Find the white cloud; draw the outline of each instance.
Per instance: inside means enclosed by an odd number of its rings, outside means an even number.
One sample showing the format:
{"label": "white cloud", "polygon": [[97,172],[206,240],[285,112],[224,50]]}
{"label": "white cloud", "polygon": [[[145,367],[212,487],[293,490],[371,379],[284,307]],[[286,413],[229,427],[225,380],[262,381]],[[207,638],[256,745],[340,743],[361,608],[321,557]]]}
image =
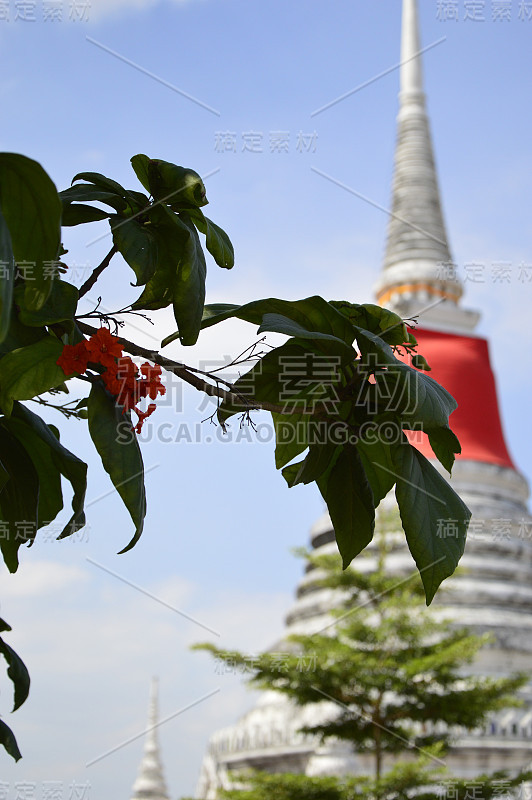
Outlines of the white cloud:
{"label": "white cloud", "polygon": [[52,561],[32,561],[28,560],[15,575],[7,575],[4,579],[2,589],[2,600],[44,598],[50,595],[64,592],[74,586],[86,585],[90,577],[77,566],[68,566]]}
{"label": "white cloud", "polygon": [[[216,693],[161,726],[160,737],[171,795],[192,794],[199,770],[201,755],[213,730],[232,723],[255,702],[243,687],[241,675],[218,675],[213,660],[205,654],[190,652],[191,643],[212,639],[223,647],[238,647],[253,654],[278,639],[282,629],[281,621],[292,599],[285,593],[242,593],[236,588],[217,595],[179,576],[142,586],[146,591],[222,634],[216,638],[178,613],[92,567],[66,566],[49,561],[33,562],[27,561],[12,582],[20,587],[3,590],[5,613],[14,630],[5,637],[25,660],[33,679],[29,701],[7,721],[15,730],[24,758],[16,766],[1,753],[2,779],[14,786],[15,781],[31,781],[39,785],[46,780],[91,782],[91,797],[127,796],[135,778],[142,749],[142,736],[89,766],[85,766],[143,731],[146,720],[149,679],[156,673],[160,678],[162,720],[211,693]],[[12,693],[1,675],[4,690],[0,698],[0,714],[8,712]]]}
{"label": "white cloud", "polygon": [[[125,13],[129,14],[146,9],[154,8],[161,3],[161,0],[90,0],[90,19],[94,21],[100,21],[103,17],[114,16]],[[188,2],[194,2],[194,0],[169,0],[174,4],[181,5]]]}

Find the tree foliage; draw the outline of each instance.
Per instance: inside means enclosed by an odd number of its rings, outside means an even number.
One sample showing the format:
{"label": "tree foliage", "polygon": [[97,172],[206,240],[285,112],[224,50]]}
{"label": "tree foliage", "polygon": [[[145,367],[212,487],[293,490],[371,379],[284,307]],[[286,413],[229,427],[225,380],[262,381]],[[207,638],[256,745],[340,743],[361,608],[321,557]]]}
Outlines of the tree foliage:
{"label": "tree foliage", "polygon": [[[373,766],[371,775],[356,776],[352,781],[336,780],[331,797],[399,800],[403,797],[438,797],[431,785],[450,777],[441,768],[459,730],[465,732],[484,727],[493,712],[522,704],[515,693],[529,681],[525,673],[498,678],[466,673],[479,650],[490,642],[490,635],[478,636],[423,607],[424,592],[420,580],[391,573],[386,567],[386,536],[379,536],[372,553],[357,560],[358,569],[350,567],[342,571],[336,556],[305,553],[314,590],[333,589],[339,604],[330,611],[333,618],[311,634],[295,634],[288,636],[281,670],[278,656],[265,653],[251,663],[245,653],[226,651],[211,644],[196,645],[224,662],[239,665],[251,672],[250,684],[258,688],[278,691],[300,706],[316,706],[316,722],[300,729],[321,741],[338,740],[349,743],[357,755],[368,754]],[[313,786],[313,779],[306,777],[252,775],[250,787],[221,795],[235,800],[260,799],[270,783],[277,781],[285,788],[279,796],[296,799]],[[506,773],[481,777],[485,791],[502,779],[511,780]],[[411,756],[408,761],[396,760],[407,753]],[[526,778],[522,772],[514,786]],[[312,668],[302,669],[302,664],[312,664]]]}
{"label": "tree foliage", "polygon": [[[470,512],[435,467],[410,444],[404,431],[422,428],[428,435],[437,458],[449,472],[460,447],[448,424],[456,403],[427,373],[428,366],[416,349],[416,338],[398,315],[374,305],[324,300],[317,296],[295,301],[269,298],[242,304],[205,305],[206,253],[224,270],[234,266],[234,250],[228,235],[202,212],[207,200],[203,181],[195,171],[138,153],[130,161],[143,190],[127,189],[111,178],[95,172],[78,172],[69,188],[59,192],[41,165],[20,154],[4,153],[0,155],[0,547],[5,564],[12,573],[18,569],[20,547],[31,545],[40,529],[52,522],[63,509],[62,476],[72,485],[72,513],[59,538],[67,537],[85,525],[86,463],[62,445],[58,428],[47,423],[24,403],[31,400],[58,410],[66,417],[86,421],[94,445],[133,522],[132,547],[141,535],[146,511],[142,454],[136,438],[145,418],[156,410],[156,401],[143,410],[142,401],[166,392],[162,371],[171,372],[203,393],[218,398],[217,420],[224,430],[232,416],[248,423],[254,409],[271,411],[277,437],[275,460],[289,486],[315,482],[329,509],[345,567],[373,539],[376,506],[395,485],[406,540],[423,579],[426,601],[430,603],[441,581],[453,572],[463,552]],[[195,345],[201,330],[233,317],[247,321],[263,332],[284,333],[287,342],[250,361],[251,369],[233,384],[148,350],[118,335],[125,314],[155,311],[172,306],[177,329],[162,340],[161,349],[177,339],[185,346]],[[61,228],[107,220],[113,244],[109,252],[80,288],[70,282]],[[131,269],[139,294],[132,304],[113,314],[79,314],[78,304],[119,253]],[[73,381],[86,391],[81,399],[53,402],[69,392]],[[457,536],[443,539],[437,533],[444,519],[453,520]],[[2,722],[4,744],[13,754],[14,748]],[[18,675],[10,673],[17,691],[21,691]]]}

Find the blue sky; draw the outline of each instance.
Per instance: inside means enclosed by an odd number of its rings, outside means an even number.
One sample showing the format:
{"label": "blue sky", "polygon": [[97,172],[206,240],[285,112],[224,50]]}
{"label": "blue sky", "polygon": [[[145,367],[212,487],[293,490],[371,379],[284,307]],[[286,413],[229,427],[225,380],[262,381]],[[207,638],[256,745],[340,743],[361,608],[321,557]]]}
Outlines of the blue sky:
{"label": "blue sky", "polygon": [[[299,0],[263,3],[240,0],[185,0],[181,2],[92,2],[87,20],[70,19],[71,2],[63,2],[63,20],[44,22],[45,0],[33,3],[35,21],[14,19],[22,4],[10,1],[10,19],[0,19],[2,123],[0,149],[27,154],[41,162],[61,189],[80,171],[98,171],[137,189],[129,158],[138,151],[190,167],[204,175],[209,199],[208,215],[228,231],[236,247],[236,266],[230,274],[209,263],[208,300],[236,302],[274,295],[295,298],[315,294],[358,302],[371,301],[385,245],[386,215],[390,195],[397,105],[400,3]],[[45,781],[62,783],[66,800],[71,783],[91,783],[91,797],[129,796],[141,751],[141,738],[93,762],[143,730],[150,675],[159,674],[163,718],[219,690],[161,727],[160,736],[172,798],[193,792],[209,732],[234,721],[253,701],[234,676],[218,676],[205,655],[188,652],[188,645],[219,633],[218,642],[254,652],[279,636],[302,565],[288,551],[307,542],[309,527],[323,510],[320,498],[309,488],[287,489],[275,469],[265,416],[262,442],[219,441],[215,430],[197,424],[209,413],[193,390],[173,388],[143,440],[149,507],[145,535],[132,553],[116,556],[132,534],[129,520],[96,461],[83,425],[62,426],[64,441],[86,456],[90,466],[89,525],[83,541],[41,542],[25,554],[18,575],[1,574],[1,613],[15,628],[9,641],[27,661],[34,683],[28,703],[11,718],[25,759],[16,766],[0,754],[0,776],[16,799],[16,782],[32,783],[40,799]],[[520,264],[532,265],[529,176],[532,172],[530,90],[532,19],[519,19],[519,0],[513,0],[510,21],[493,21],[497,3],[485,2],[485,21],[465,21],[465,2],[459,0],[459,21],[438,19],[438,1],[422,0],[422,43],[434,46],[425,54],[424,71],[441,190],[451,246],[462,279],[470,262],[482,265],[482,282],[465,281],[465,305],[482,311],[479,333],[489,337],[508,445],[518,467],[531,477],[530,436],[526,429],[532,385],[529,373],[531,282],[520,279]],[[218,361],[256,341],[254,328],[236,323],[206,334],[192,351],[173,344],[167,354],[191,364]],[[79,284],[110,248],[104,224],[67,235],[74,281]],[[85,306],[102,294],[110,310],[133,300],[130,272],[117,261]],[[127,330],[128,337],[152,347],[173,329],[171,313],[160,312],[151,327],[137,321]],[[510,265],[510,282],[494,282],[493,271],[501,263]],[[9,686],[2,684],[0,712],[7,717]],[[345,94],[349,96],[320,113],[314,112]],[[318,173],[327,173],[352,191],[341,188]],[[287,150],[274,150],[280,136]]]}

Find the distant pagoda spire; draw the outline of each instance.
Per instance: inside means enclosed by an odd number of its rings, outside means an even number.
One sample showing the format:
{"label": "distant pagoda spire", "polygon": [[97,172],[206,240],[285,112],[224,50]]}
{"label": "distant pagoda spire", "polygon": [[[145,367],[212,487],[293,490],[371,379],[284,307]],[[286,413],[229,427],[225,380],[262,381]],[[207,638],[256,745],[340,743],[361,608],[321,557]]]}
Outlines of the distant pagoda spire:
{"label": "distant pagoda spire", "polygon": [[133,787],[132,800],[169,800],[168,794],[164,777],[157,734],[158,720],[158,679],[153,677],[151,685],[148,722],[145,740],[144,751],[137,778]]}
{"label": "distant pagoda spire", "polygon": [[419,306],[441,299],[453,328],[471,329],[477,323],[478,315],[455,308],[463,292],[453,265],[441,205],[423,84],[423,76],[417,0],[403,0],[400,83],[398,126],[391,208],[383,268],[376,290],[379,303],[401,312],[408,310],[412,302]]}

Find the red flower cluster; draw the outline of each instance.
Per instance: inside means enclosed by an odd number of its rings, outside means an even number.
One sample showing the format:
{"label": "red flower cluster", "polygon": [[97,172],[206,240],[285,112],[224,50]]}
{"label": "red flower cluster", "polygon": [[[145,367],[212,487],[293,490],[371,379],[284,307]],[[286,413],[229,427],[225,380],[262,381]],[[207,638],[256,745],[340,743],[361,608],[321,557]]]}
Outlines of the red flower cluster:
{"label": "red flower cluster", "polygon": [[143,421],[155,411],[156,403],[150,403],[145,413],[137,407],[137,402],[146,397],[155,400],[159,394],[164,395],[166,390],[161,381],[161,367],[146,362],[141,365],[140,371],[129,356],[124,356],[119,338],[111,334],[108,328],[101,327],[96,334],[74,346],[66,345],[57,362],[67,376],[85,373],[89,362],[100,364],[106,368],[102,375],[102,379],[108,391],[116,397],[117,403],[123,407],[123,412],[134,410],[138,417],[138,422],[134,427],[137,433],[141,432]]}

